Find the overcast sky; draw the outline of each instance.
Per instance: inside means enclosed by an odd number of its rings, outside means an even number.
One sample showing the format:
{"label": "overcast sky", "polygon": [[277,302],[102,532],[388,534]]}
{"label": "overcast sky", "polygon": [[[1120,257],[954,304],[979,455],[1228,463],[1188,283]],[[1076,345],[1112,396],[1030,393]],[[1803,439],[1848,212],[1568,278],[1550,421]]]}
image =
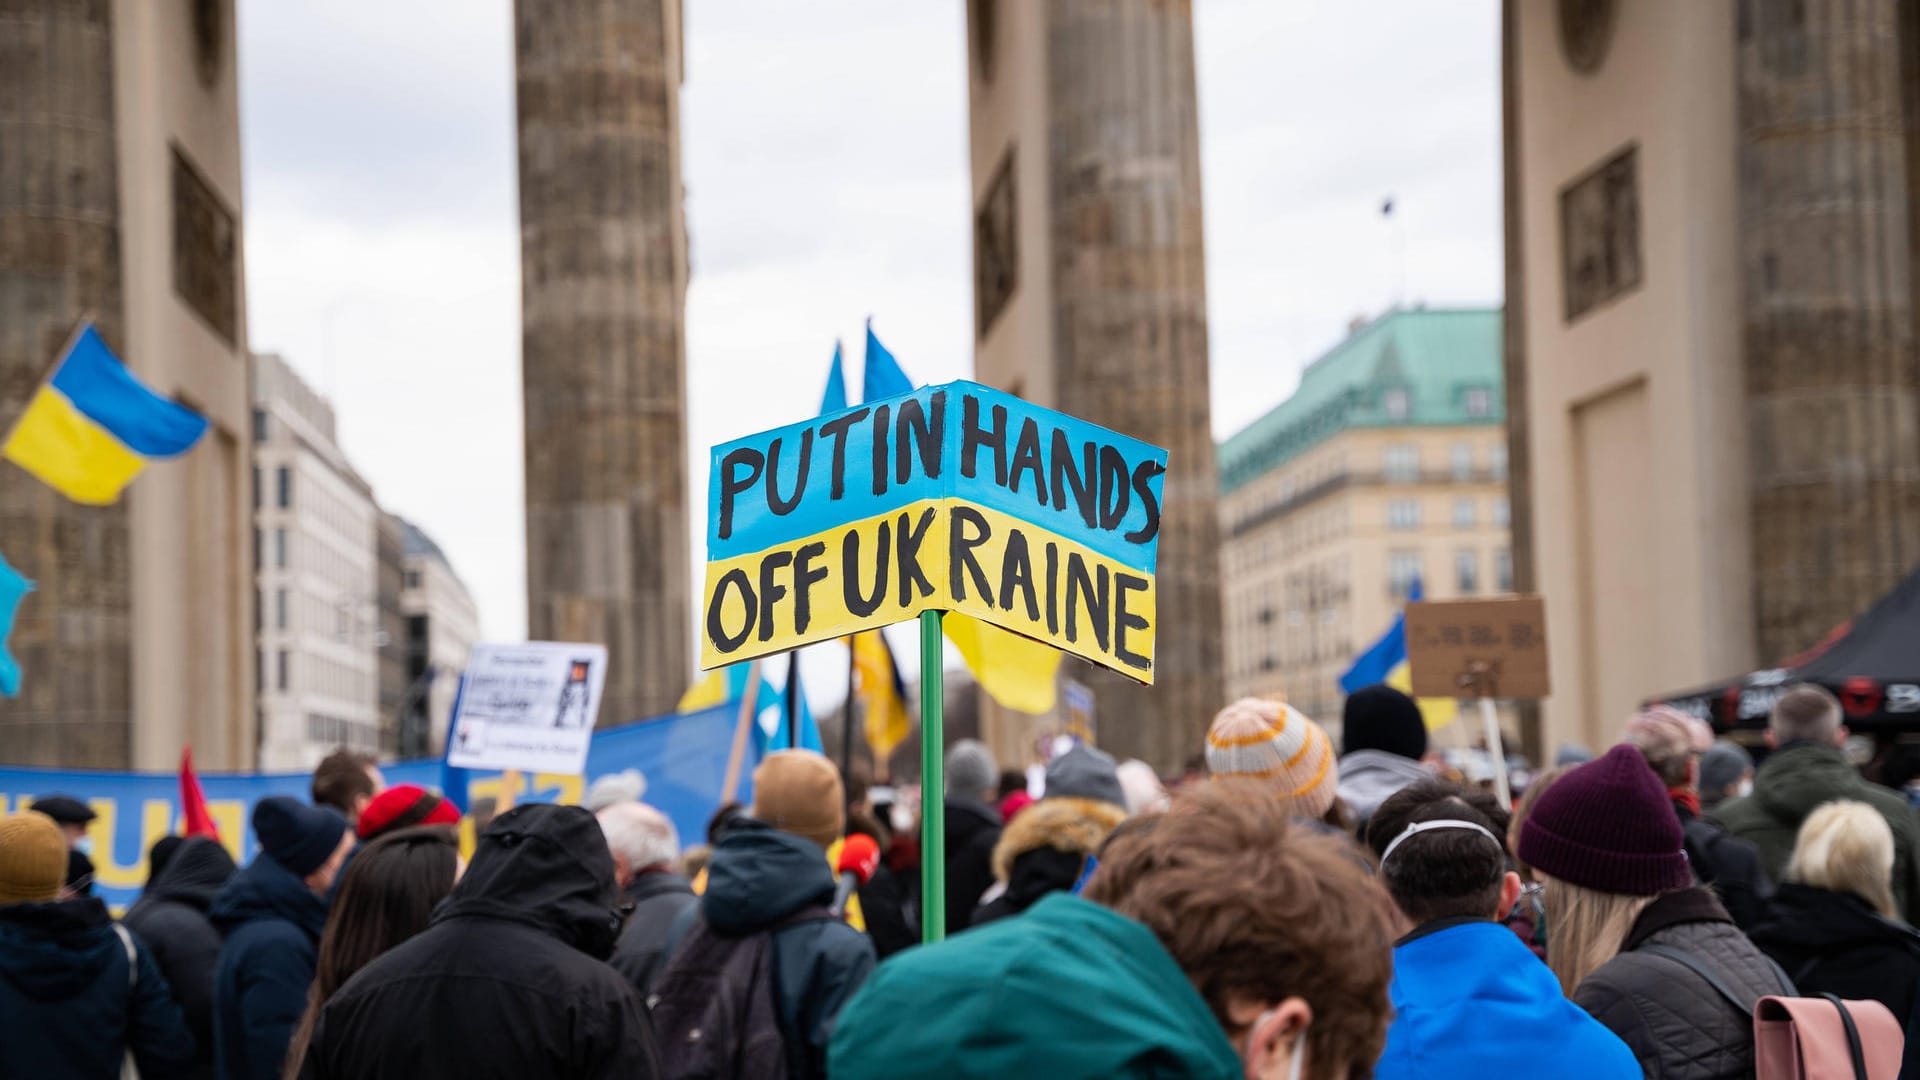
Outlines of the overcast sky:
{"label": "overcast sky", "polygon": [[[240,0],[249,336],[254,349],[281,352],[337,405],[342,445],[383,504],[434,534],[475,594],[488,638],[520,639],[525,625],[512,19],[507,0]],[[812,413],[836,336],[845,340],[855,370],[866,316],[916,381],[939,381],[971,374],[970,229],[963,0],[686,0],[688,58],[682,97],[683,155],[692,256],[686,332],[695,554],[704,546],[705,447]],[[1215,434],[1224,437],[1287,396],[1303,366],[1343,336],[1349,319],[1405,299],[1435,305],[1497,303],[1501,292],[1497,0],[1195,0]],[[806,667],[816,704],[841,696],[818,677]],[[1397,200],[1393,223],[1379,215],[1389,193]]]}

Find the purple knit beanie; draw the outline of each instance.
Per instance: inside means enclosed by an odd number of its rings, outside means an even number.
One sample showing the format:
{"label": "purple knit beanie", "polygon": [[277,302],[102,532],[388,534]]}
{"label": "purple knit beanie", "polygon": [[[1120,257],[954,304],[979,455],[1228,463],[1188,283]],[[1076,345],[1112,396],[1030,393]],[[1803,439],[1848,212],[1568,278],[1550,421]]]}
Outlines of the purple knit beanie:
{"label": "purple knit beanie", "polygon": [[1521,828],[1517,855],[1522,862],[1550,876],[1597,891],[1629,896],[1649,896],[1690,887],[1693,878],[1684,852],[1681,826],[1666,790],[1638,749],[1624,744],[1560,777],[1542,794]]}

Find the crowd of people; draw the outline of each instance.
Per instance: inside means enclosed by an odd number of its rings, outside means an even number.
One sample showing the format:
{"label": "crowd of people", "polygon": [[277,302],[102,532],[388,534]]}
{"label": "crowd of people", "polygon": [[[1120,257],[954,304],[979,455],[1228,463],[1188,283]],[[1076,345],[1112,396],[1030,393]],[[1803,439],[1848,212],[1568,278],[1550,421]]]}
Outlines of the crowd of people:
{"label": "crowd of people", "polygon": [[[165,838],[152,849],[146,890],[118,921],[91,892],[87,806],[65,795],[0,820],[0,1076],[250,1080],[406,1077],[1104,1077],[1469,1078],[1556,1070],[1584,1077],[1732,1078],[1756,1075],[1754,1008],[1763,998],[1832,995],[1909,1027],[1920,1001],[1920,819],[1904,794],[1868,781],[1850,759],[1839,702],[1814,685],[1787,689],[1771,714],[1762,764],[1688,715],[1657,706],[1628,719],[1617,746],[1531,773],[1511,804],[1441,765],[1416,702],[1383,685],[1347,699],[1339,739],[1284,702],[1248,699],[1220,710],[1190,775],[1166,783],[1150,768],[1075,742],[1045,764],[1043,778],[1003,769],[984,744],[964,739],[947,750],[943,893],[923,896],[916,806],[806,750],[776,751],[754,769],[752,804],[722,806],[689,848],[634,774],[602,778],[579,806],[523,804],[488,820],[463,860],[454,804],[414,785],[386,786],[371,758],[338,752],[315,771],[311,801],[268,797],[251,814],[258,852],[241,867],[216,840]],[[919,944],[927,918],[944,925],[946,941]],[[1864,1021],[1869,1056],[1889,1049]]]}

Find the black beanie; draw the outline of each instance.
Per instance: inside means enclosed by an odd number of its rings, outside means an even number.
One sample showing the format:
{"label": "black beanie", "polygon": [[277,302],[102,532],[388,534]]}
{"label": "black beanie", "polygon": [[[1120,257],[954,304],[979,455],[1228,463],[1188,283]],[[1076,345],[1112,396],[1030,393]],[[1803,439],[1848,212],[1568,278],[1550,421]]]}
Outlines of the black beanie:
{"label": "black beanie", "polygon": [[1376,684],[1356,691],[1346,699],[1343,712],[1342,753],[1346,754],[1365,749],[1379,750],[1416,761],[1424,757],[1428,746],[1427,730],[1418,704],[1406,694],[1386,684]]}
{"label": "black beanie", "polygon": [[345,818],[330,808],[309,806],[291,797],[275,796],[261,800],[254,808],[252,822],[255,834],[265,852],[289,871],[303,877],[323,866],[338,847],[348,828]]}

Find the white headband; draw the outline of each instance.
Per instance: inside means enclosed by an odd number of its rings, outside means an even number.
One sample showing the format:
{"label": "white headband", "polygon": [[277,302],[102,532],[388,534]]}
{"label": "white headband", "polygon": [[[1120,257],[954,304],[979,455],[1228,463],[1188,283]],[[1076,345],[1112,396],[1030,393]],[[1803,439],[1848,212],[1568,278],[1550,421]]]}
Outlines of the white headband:
{"label": "white headband", "polygon": [[1438,819],[1412,823],[1389,844],[1381,856],[1381,862],[1383,867],[1398,847],[1408,839],[1422,832],[1452,829],[1473,831],[1483,835],[1501,849],[1503,856],[1505,852],[1504,845],[1488,830],[1479,824],[1457,819]]}

